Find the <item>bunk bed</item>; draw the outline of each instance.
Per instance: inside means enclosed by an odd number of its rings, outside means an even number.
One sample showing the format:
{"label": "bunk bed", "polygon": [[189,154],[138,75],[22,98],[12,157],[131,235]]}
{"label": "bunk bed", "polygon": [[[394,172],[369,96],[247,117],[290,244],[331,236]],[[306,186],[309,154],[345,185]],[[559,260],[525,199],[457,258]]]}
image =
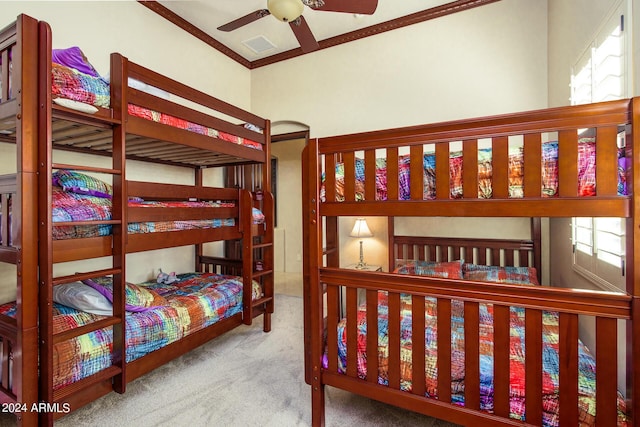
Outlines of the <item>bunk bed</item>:
{"label": "bunk bed", "polygon": [[[638,185],[636,143],[640,101],[635,99],[550,109],[316,139],[303,152],[305,269],[305,377],[312,390],[312,425],[324,425],[325,386],[339,388],[406,409],[463,425],[638,425],[640,380],[637,309],[640,280],[634,266],[638,264],[637,198],[632,193]],[[540,272],[549,267],[541,259],[539,218],[617,217],[626,225],[626,289],[619,292],[601,292],[542,282]],[[406,217],[532,218],[531,239],[474,239],[395,235],[395,231]],[[388,272],[372,272],[341,268],[339,222],[359,217],[388,217]],[[579,338],[579,317],[595,323],[595,343],[589,350]],[[626,334],[626,349],[618,349],[618,334]],[[627,384],[617,384],[620,372]]]}
{"label": "bunk bed", "polygon": [[[111,54],[109,81],[53,62],[51,29],[48,24],[21,14],[13,24],[0,31],[0,143],[15,145],[16,173],[0,176],[0,262],[16,265],[17,280],[16,301],[0,306],[0,401],[13,407],[20,425],[51,424],[53,420],[111,391],[124,393],[128,382],[230,330],[262,316],[264,332],[270,331],[273,308],[273,199],[270,192],[270,125],[269,121],[132,62],[118,53]],[[195,255],[194,273],[159,276],[158,280],[137,285],[126,282],[126,254],[182,246],[193,246]],[[127,160],[183,167],[193,171],[193,186],[127,180]],[[76,286],[92,288],[109,301],[110,310],[90,312],[59,304],[65,293],[58,291]],[[111,268],[55,276],[54,264],[101,257],[111,258]],[[108,158],[112,167],[55,163],[52,154],[62,151],[84,153]],[[214,167],[242,174],[242,180],[227,179],[227,188],[206,186],[205,169]],[[83,366],[74,354],[89,341],[98,341],[100,361]],[[241,250],[233,256],[208,256],[205,243],[217,241],[231,242]],[[154,337],[135,325],[154,325],[163,335]],[[85,205],[68,207],[79,200]],[[171,324],[176,318],[188,323]]]}

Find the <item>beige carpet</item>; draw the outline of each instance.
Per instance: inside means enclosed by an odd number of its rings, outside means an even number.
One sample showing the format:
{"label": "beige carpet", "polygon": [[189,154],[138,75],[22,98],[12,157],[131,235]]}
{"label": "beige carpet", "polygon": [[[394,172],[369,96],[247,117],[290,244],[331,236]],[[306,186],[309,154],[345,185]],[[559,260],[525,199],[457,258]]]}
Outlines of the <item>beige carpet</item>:
{"label": "beige carpet", "polygon": [[[157,426],[308,426],[311,422],[310,387],[304,382],[302,298],[276,294],[276,311],[273,318],[272,333],[262,333],[262,322],[260,318],[251,326],[242,326],[167,364],[128,385],[126,395],[112,393],[59,420],[55,425],[68,427],[85,426],[134,426],[138,427]],[[332,388],[327,388],[326,426],[453,426],[447,423],[383,404]],[[3,413],[0,425],[15,425],[15,420]]]}

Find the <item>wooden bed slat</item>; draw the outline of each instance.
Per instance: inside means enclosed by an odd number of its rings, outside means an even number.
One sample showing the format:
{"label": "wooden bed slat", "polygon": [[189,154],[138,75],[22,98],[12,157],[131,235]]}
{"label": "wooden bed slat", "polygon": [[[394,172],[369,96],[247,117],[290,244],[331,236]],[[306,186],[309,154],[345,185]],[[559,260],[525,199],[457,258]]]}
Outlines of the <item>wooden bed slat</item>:
{"label": "wooden bed slat", "polygon": [[400,375],[401,377],[400,367],[400,294],[395,292],[389,292],[388,297],[388,355],[388,365],[389,387],[400,390]]}
{"label": "wooden bed slat", "polygon": [[542,176],[541,171],[542,148],[541,143],[541,135],[537,133],[535,134],[528,134],[524,135],[524,172],[524,197],[540,197],[541,193]]}
{"label": "wooden bed slat", "polygon": [[493,349],[494,361],[493,371],[494,377],[494,410],[495,414],[505,418],[509,416],[510,410],[509,392],[510,390],[510,371],[508,368],[510,365],[510,309],[508,306],[494,305],[494,351]]}
{"label": "wooden bed slat", "polygon": [[438,330],[437,343],[437,364],[438,368],[437,385],[438,400],[448,403],[451,402],[451,313],[451,300],[441,298],[437,298],[437,326]]}
{"label": "wooden bed slat", "polygon": [[559,316],[559,380],[560,384],[559,405],[560,425],[577,425],[578,421],[578,365],[579,361],[578,354],[578,315],[562,313]]}
{"label": "wooden bed slat", "polygon": [[420,296],[413,295],[412,298],[412,393],[420,396],[424,396],[426,392],[425,371],[426,368],[425,363],[425,298]]}
{"label": "wooden bed slat", "polygon": [[410,196],[411,200],[423,200],[423,189],[424,173],[425,173],[423,165],[423,146],[419,145],[414,145],[410,147],[410,191],[411,195]]}
{"label": "wooden bed slat", "polygon": [[542,421],[542,374],[543,370],[542,361],[542,314],[541,310],[525,309],[525,393],[526,398],[525,403],[527,418],[527,422],[534,425],[541,425]]}
{"label": "wooden bed slat", "polygon": [[378,292],[374,290],[366,290],[367,317],[367,381],[374,384],[378,384],[378,372],[379,368],[378,363]]}
{"label": "wooden bed slat", "polygon": [[336,168],[336,160],[335,156],[331,155],[327,155],[324,157],[325,169],[324,167],[325,172],[324,176],[325,180],[324,182],[325,192],[324,192],[327,202],[335,202],[336,198],[336,176],[335,172]]}
{"label": "wooden bed slat", "polygon": [[449,161],[450,151],[449,143],[439,143],[435,145],[436,179],[436,199],[450,199],[450,165]]}
{"label": "wooden bed slat", "polygon": [[428,251],[429,259],[427,260],[432,261],[436,261],[438,258],[437,248],[434,246],[429,246]]}
{"label": "wooden bed slat", "polygon": [[576,131],[567,130],[559,131],[558,146],[558,193],[560,197],[576,197],[578,194],[578,137]]}
{"label": "wooden bed slat", "polygon": [[463,198],[478,198],[478,141],[475,139],[464,141],[463,148]]}
{"label": "wooden bed slat", "polygon": [[365,166],[365,200],[376,200],[376,167],[375,150],[365,150],[365,160],[364,158]]}
{"label": "wooden bed slat", "polygon": [[609,127],[598,127],[596,133],[596,181],[597,184],[596,191],[598,195],[617,195],[618,172],[617,168],[618,164],[617,160],[618,156],[617,143],[617,127],[613,126]]}
{"label": "wooden bed slat", "polygon": [[617,425],[617,362],[618,353],[617,332],[617,320],[612,318],[596,317],[596,324],[596,425]]}
{"label": "wooden bed slat", "polygon": [[464,335],[465,357],[465,408],[480,410],[480,365],[479,356],[480,352],[479,335],[479,303],[475,302],[464,302]]}
{"label": "wooden bed slat", "polygon": [[352,152],[343,154],[344,176],[344,193],[345,201],[356,201],[355,168],[355,154]]}
{"label": "wooden bed slat", "polygon": [[508,166],[509,162],[508,149],[508,137],[496,137],[492,139],[492,197],[497,199],[501,198],[506,199],[509,195],[509,181]]}
{"label": "wooden bed slat", "polygon": [[514,266],[515,264],[514,255],[514,251],[510,250],[505,250],[504,253],[504,265],[507,266]]}
{"label": "wooden bed slat", "polygon": [[388,200],[399,200],[399,183],[398,152],[398,148],[387,148],[387,196]]}
{"label": "wooden bed slat", "polygon": [[333,372],[337,372],[338,361],[337,346],[338,339],[337,330],[338,319],[340,318],[339,297],[339,290],[337,286],[329,285],[327,288],[326,298],[327,298],[327,341],[330,343],[336,343],[336,345],[328,345],[328,369]]}
{"label": "wooden bed slat", "polygon": [[347,323],[346,327],[347,335],[346,341],[347,349],[347,375],[353,377],[357,377],[357,355],[358,341],[357,337],[358,329],[358,324],[357,289],[352,287],[346,287],[346,315]]}

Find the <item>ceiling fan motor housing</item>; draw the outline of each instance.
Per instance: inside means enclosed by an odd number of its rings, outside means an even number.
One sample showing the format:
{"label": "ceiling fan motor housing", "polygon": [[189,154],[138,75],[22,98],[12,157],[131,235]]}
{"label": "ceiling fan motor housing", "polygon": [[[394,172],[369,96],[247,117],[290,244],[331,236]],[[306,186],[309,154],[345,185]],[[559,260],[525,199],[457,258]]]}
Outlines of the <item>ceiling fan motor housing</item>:
{"label": "ceiling fan motor housing", "polygon": [[270,13],[279,20],[285,22],[294,22],[303,12],[304,6],[301,0],[267,0],[267,7]]}

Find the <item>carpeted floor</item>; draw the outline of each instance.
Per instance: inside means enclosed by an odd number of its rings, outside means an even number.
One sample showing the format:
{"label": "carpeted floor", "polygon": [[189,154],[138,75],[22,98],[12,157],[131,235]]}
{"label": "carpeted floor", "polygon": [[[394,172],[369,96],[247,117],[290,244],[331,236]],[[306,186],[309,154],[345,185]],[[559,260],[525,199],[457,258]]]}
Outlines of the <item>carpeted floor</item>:
{"label": "carpeted floor", "polygon": [[[302,323],[303,315],[302,298],[276,294],[276,306],[271,333],[262,333],[262,322],[260,318],[251,326],[242,326],[163,366],[128,385],[125,395],[112,393],[78,410],[56,422],[57,426],[69,427],[86,426],[134,426],[139,427],[162,426],[308,426],[311,422],[310,387],[304,382],[303,333]],[[327,388],[326,426],[430,426],[451,427],[451,424],[393,407],[332,388]],[[6,414],[0,414],[0,426],[15,426],[15,419]]]}

